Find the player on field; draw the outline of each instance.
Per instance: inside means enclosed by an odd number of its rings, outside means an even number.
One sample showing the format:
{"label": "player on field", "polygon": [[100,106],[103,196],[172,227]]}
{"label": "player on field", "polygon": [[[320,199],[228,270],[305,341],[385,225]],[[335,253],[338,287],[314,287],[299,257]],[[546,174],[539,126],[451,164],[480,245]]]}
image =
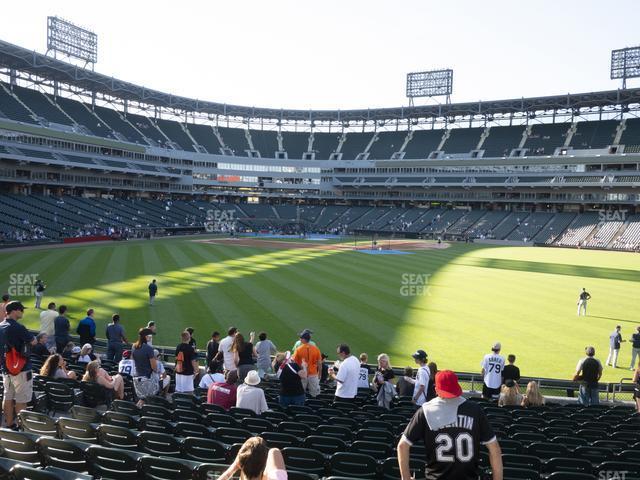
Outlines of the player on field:
{"label": "player on field", "polygon": [[504,356],[500,355],[501,345],[498,341],[492,346],[492,353],[485,355],[481,364],[483,379],[484,377],[482,397],[490,400],[499,397],[502,382],[502,374],[505,364],[505,360]]}
{"label": "player on field", "polygon": [[409,480],[414,477],[410,467],[410,447],[418,442],[424,443],[426,451],[426,479],[431,480],[445,479],[466,480],[478,480],[479,474],[480,443],[488,448],[493,480],[503,480],[503,470],[501,450],[491,426],[481,406],[476,402],[467,401],[462,395],[462,390],[454,372],[446,370],[437,373],[435,380],[435,388],[438,396],[420,407],[406,428],[397,447],[398,461],[402,480]]}
{"label": "player on field", "polygon": [[151,283],[150,283],[148,287],[149,295],[149,304],[151,307],[154,303],[155,298],[157,294],[158,288],[156,281],[156,279],[153,279]]}
{"label": "player on field", "polygon": [[587,302],[591,299],[591,295],[587,292],[585,288],[583,288],[581,294],[580,292],[579,298],[577,303],[578,307],[577,311],[577,315],[580,316],[582,308],[584,311],[584,316],[586,316],[587,308]]}

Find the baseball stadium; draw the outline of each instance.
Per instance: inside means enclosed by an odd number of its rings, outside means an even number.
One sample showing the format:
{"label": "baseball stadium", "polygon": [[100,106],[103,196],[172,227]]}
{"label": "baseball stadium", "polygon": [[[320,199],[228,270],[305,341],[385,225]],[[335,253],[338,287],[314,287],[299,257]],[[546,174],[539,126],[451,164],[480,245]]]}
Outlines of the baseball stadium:
{"label": "baseball stadium", "polygon": [[[121,479],[130,474],[147,479],[223,478],[248,438],[262,438],[279,453],[290,479],[403,479],[401,444],[409,439],[416,400],[395,392],[400,377],[419,384],[419,359],[434,363],[432,385],[443,371],[455,371],[466,400],[484,412],[502,450],[502,464],[498,467],[491,448],[477,452],[480,475],[496,479],[640,479],[640,419],[636,399],[640,392],[640,88],[626,86],[629,79],[640,76],[640,46],[612,51],[610,78],[624,84],[608,90],[471,102],[451,101],[453,70],[430,70],[406,75],[408,106],[327,110],[245,106],[181,96],[99,71],[96,34],[58,17],[49,17],[47,53],[0,40],[0,285],[7,316],[21,306],[21,322],[33,336],[43,333],[43,315],[51,302],[56,324],[49,335],[59,346],[58,318],[67,318],[67,340],[50,356],[64,358],[71,377],[48,379],[43,373],[49,359],[32,355],[33,395],[20,410],[18,388],[4,378],[4,409],[14,394],[17,424],[6,419],[0,431],[0,479]],[[277,352],[298,353],[297,340],[311,337],[325,357],[329,378],[314,396],[310,387],[302,404],[282,404],[278,369],[257,379],[269,410],[257,412],[237,404],[227,411],[207,400],[212,391],[198,385],[202,376],[235,372],[207,355],[213,331],[225,338],[231,326],[248,339],[264,331]],[[135,358],[137,336],[150,338],[167,373],[166,389],[147,396],[118,366],[124,351]],[[349,404],[340,397],[344,344],[357,359],[364,352],[365,385]],[[410,469],[415,478],[473,478],[454,470],[438,471],[427,445],[411,445]],[[482,357],[492,354],[515,358],[521,377],[501,380],[492,400]],[[547,402],[535,408],[501,404],[506,389],[515,388],[521,397],[534,381]],[[183,390],[183,356],[179,352],[187,328],[197,364],[189,389]],[[381,407],[378,355],[388,354],[394,398]],[[593,348],[602,372],[591,386],[581,362]],[[124,331],[118,357],[111,356],[113,314]],[[96,357],[111,386],[85,380]],[[76,361],[85,338],[90,338],[91,364]],[[0,345],[9,352],[11,335],[0,328]],[[94,326],[89,337],[78,326],[86,316]],[[597,401],[584,403],[584,388],[592,388]],[[423,96],[443,102],[419,102]],[[252,369],[243,381],[251,386]]]}

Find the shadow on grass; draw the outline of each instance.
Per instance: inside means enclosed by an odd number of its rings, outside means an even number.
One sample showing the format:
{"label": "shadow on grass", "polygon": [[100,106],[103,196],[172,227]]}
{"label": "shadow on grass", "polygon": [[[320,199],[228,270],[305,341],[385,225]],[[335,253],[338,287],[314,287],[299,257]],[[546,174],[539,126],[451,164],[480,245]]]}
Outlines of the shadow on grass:
{"label": "shadow on grass", "polygon": [[487,258],[476,258],[471,257],[453,261],[451,263],[456,265],[473,266],[477,267],[540,273],[604,279],[620,280],[625,281],[640,282],[640,271],[613,268],[560,264],[540,262]]}

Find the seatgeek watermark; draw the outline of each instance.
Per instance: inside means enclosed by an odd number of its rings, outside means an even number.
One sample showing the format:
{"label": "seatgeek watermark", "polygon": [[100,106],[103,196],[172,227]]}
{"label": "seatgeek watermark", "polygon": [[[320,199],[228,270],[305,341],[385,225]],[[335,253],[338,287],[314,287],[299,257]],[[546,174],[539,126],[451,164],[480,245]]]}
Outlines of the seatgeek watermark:
{"label": "seatgeek watermark", "polygon": [[35,284],[40,274],[35,273],[11,273],[9,276],[9,285],[7,292],[11,297],[28,296],[34,296],[37,288]]}
{"label": "seatgeek watermark", "polygon": [[425,296],[430,294],[429,288],[430,290],[429,280],[432,274],[402,273],[401,278],[400,295],[406,297]]}
{"label": "seatgeek watermark", "polygon": [[598,480],[625,480],[627,475],[628,471],[624,470],[606,470],[598,472]]}
{"label": "seatgeek watermark", "polygon": [[204,223],[205,231],[209,233],[218,232],[231,232],[236,230],[237,220],[235,216],[236,212],[235,210],[211,210],[206,211],[206,218]]}
{"label": "seatgeek watermark", "polygon": [[598,212],[598,227],[602,227],[604,224],[611,222],[626,222],[628,214],[628,210],[624,209],[616,210],[611,210],[600,209]]}

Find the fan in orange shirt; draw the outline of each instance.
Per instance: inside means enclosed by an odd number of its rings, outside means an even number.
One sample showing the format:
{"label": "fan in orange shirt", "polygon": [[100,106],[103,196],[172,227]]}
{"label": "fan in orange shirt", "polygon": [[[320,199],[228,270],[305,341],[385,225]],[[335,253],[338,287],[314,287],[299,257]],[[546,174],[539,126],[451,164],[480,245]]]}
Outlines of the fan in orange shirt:
{"label": "fan in orange shirt", "polygon": [[320,393],[320,373],[322,369],[322,362],[321,353],[318,347],[310,343],[311,336],[308,331],[303,331],[300,335],[300,345],[295,351],[292,357],[297,364],[302,365],[305,361],[308,367],[307,378],[302,378],[303,388],[308,392],[310,396],[315,397]]}

